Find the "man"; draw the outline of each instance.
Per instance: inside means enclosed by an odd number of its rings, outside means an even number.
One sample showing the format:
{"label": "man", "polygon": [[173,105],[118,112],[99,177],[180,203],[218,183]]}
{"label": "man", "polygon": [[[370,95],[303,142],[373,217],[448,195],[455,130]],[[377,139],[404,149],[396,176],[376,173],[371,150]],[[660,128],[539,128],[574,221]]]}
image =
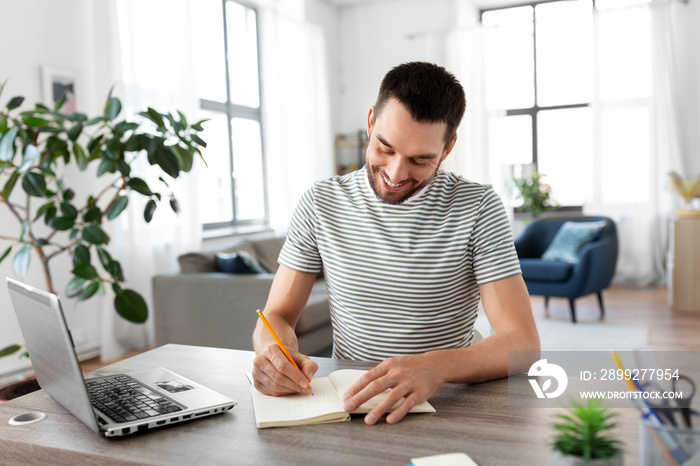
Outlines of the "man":
{"label": "man", "polygon": [[[391,70],[383,79],[376,104],[369,109],[367,128],[369,137],[365,167],[350,174],[318,182],[302,196],[291,223],[264,313],[302,371],[291,365],[260,322],[252,335],[256,353],[253,374],[257,390],[273,396],[304,392],[318,366],[306,356],[299,353],[294,328],[322,266],[328,287],[334,333],[334,358],[383,361],[350,388],[343,399],[348,413],[372,397],[389,389],[386,398],[364,418],[371,426],[397,402],[402,403],[385,418],[389,424],[400,421],[413,406],[430,398],[440,385],[447,382],[474,383],[508,375],[508,351],[539,351],[539,339],[513,244],[512,234],[502,203],[489,186],[471,182],[438,169],[456,144],[456,132],[466,107],[464,92],[457,79],[441,67],[427,63],[406,63]],[[472,331],[480,298],[495,334],[471,346]]]}

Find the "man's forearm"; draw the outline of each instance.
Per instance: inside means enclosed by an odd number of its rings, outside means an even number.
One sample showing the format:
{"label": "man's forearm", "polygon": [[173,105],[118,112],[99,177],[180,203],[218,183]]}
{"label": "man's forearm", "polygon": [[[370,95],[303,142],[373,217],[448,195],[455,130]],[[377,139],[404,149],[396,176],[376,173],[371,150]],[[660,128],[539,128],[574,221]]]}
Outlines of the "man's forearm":
{"label": "man's forearm", "polygon": [[537,360],[540,350],[539,339],[537,335],[510,334],[506,331],[487,338],[470,347],[435,351],[425,353],[426,357],[430,358],[439,369],[442,383],[477,383],[507,376],[509,372],[508,355],[510,351],[531,352],[526,359],[531,363]]}
{"label": "man's forearm", "polygon": [[[268,321],[286,347],[291,349],[298,350],[298,341],[294,329],[287,320],[273,313],[266,314],[265,314]],[[259,318],[253,333],[253,346],[256,353],[259,353],[267,346],[275,343],[274,339]]]}

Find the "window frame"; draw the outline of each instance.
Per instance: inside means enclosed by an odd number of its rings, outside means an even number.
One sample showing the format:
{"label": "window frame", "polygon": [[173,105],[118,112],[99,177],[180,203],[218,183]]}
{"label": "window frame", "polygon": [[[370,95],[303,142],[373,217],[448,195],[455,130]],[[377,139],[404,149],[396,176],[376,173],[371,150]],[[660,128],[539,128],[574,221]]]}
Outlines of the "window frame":
{"label": "window frame", "polygon": [[[533,74],[532,78],[534,97],[534,104],[532,107],[514,108],[509,108],[505,110],[505,117],[513,116],[528,115],[531,117],[532,155],[532,162],[528,164],[519,164],[522,166],[530,166],[533,173],[538,172],[538,117],[540,112],[545,111],[592,107],[592,102],[581,102],[562,105],[542,106],[538,105],[538,90],[537,73],[538,69],[537,50],[537,24],[535,11],[537,6],[542,4],[562,2],[571,0],[541,0],[532,2],[514,3],[507,6],[502,6],[484,9],[479,10],[479,20],[483,25],[483,19],[484,13],[528,6],[532,7],[533,31],[533,39],[532,43],[533,51]],[[558,211],[581,211],[583,206],[577,205],[559,206]],[[510,170],[511,179],[515,179],[515,165],[511,165]],[[596,1],[592,0],[592,10],[596,9]]]}
{"label": "window frame", "polygon": [[[199,109],[205,111],[226,115],[228,122],[228,154],[231,170],[231,187],[232,217],[229,221],[206,223],[201,224],[204,232],[241,227],[264,230],[270,227],[270,214],[268,193],[267,164],[264,135],[263,114],[262,110],[264,98],[262,90],[262,78],[260,40],[260,23],[258,9],[249,3],[233,0],[221,0],[222,16],[224,32],[224,55],[226,90],[226,102],[222,102],[199,98]],[[226,7],[227,3],[234,3],[254,11],[255,15],[259,105],[257,108],[233,103],[231,99],[231,77],[230,73],[228,33],[229,26],[227,22]],[[233,118],[239,118],[257,121],[260,127],[263,194],[264,213],[263,218],[243,220],[237,220],[237,213],[236,183],[234,162],[232,124]]]}

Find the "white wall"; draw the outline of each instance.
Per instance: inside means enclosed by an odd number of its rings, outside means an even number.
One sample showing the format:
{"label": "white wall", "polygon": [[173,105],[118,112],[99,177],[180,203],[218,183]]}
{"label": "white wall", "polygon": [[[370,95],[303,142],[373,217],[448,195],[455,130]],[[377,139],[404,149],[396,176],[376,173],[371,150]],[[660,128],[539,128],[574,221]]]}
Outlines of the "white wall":
{"label": "white wall", "polygon": [[[40,70],[42,66],[67,68],[75,71],[79,79],[76,89],[78,110],[93,115],[102,111],[104,100],[110,88],[119,78],[110,37],[111,21],[110,3],[90,0],[0,0],[0,41],[4,45],[0,62],[0,81],[7,81],[0,103],[3,107],[12,96],[21,95],[27,97],[21,109],[32,108],[36,102],[43,102]],[[76,345],[83,351],[94,351],[98,345],[101,299],[97,298],[80,304],[64,299],[64,313],[76,337]],[[0,348],[21,341],[21,335],[10,302],[4,279],[5,275],[17,278],[11,268],[12,254],[0,264]],[[51,261],[51,268],[56,290],[62,294],[69,279],[70,259],[67,255]],[[17,237],[20,228],[4,205],[0,205],[0,235]],[[90,181],[81,180],[77,175],[68,173],[66,178],[68,186],[73,187],[79,198],[98,187]],[[45,281],[38,259],[33,256],[25,281],[40,288],[45,288]],[[24,360],[12,356],[0,359],[0,375],[27,364]],[[4,250],[10,243],[0,240],[0,249]],[[4,184],[6,177],[1,177],[0,183]],[[15,189],[18,196],[22,189]]]}
{"label": "white wall", "polygon": [[474,19],[476,10],[465,1],[447,0],[385,0],[342,7],[340,11],[340,35],[339,132],[351,132],[366,129],[366,119],[369,106],[374,104],[382,77],[393,67],[407,61],[431,61],[445,66],[444,33],[458,27],[467,27]]}

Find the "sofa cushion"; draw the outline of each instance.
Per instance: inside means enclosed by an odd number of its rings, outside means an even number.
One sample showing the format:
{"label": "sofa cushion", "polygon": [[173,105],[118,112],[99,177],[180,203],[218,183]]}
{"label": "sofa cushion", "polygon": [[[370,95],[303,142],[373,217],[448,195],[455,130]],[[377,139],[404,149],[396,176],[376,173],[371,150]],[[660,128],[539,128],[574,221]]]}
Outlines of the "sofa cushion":
{"label": "sofa cushion", "polygon": [[250,254],[242,250],[234,253],[218,253],[216,256],[216,263],[218,271],[226,273],[241,274],[249,274],[268,273]]}
{"label": "sofa cushion", "polygon": [[570,278],[574,265],[566,262],[529,258],[521,258],[520,263],[523,279],[528,280],[547,282],[563,282]]}
{"label": "sofa cushion", "polygon": [[263,239],[250,242],[253,250],[253,255],[260,265],[270,273],[276,273],[279,266],[277,260],[283,246],[286,237],[274,237],[276,238]]}
{"label": "sofa cushion", "polygon": [[542,255],[542,259],[563,261],[572,264],[578,263],[581,249],[587,244],[594,239],[605,226],[605,221],[593,222],[579,222],[565,221],[557,232],[552,241]]}
{"label": "sofa cushion", "polygon": [[181,273],[202,273],[217,272],[216,257],[215,253],[187,253],[178,257]]}

